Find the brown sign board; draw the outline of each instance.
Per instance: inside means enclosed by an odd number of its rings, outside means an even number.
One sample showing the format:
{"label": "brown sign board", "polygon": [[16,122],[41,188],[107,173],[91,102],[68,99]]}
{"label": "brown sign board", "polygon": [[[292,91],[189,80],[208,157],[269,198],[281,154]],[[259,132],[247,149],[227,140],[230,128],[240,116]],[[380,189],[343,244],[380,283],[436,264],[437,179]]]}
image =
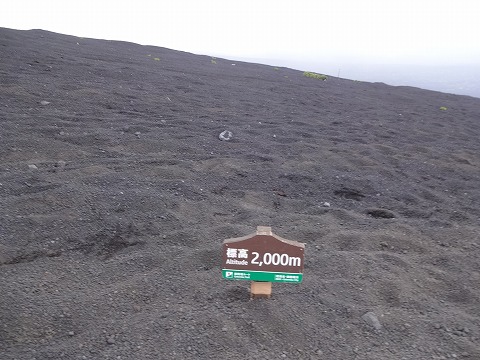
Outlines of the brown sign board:
{"label": "brown sign board", "polygon": [[[293,282],[301,282],[304,265],[304,256],[305,244],[298,242],[285,239],[273,234],[270,227],[263,227],[259,226],[256,233],[241,237],[228,239],[223,242],[223,265],[224,277],[228,279],[230,275],[235,275],[237,280],[254,280],[269,279],[272,272],[276,274],[275,280],[264,280],[268,281]],[[298,274],[294,278],[289,276],[291,274]],[[238,273],[235,271],[242,271],[243,273]],[[240,275],[243,277],[236,277]]]}

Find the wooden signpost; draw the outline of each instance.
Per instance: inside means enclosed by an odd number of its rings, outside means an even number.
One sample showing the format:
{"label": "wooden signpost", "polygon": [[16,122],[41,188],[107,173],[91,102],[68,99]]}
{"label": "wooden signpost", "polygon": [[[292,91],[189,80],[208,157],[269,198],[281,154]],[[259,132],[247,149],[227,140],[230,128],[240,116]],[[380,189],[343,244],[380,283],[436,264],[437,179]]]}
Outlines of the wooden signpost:
{"label": "wooden signpost", "polygon": [[298,242],[284,239],[272,233],[271,227],[258,226],[256,233],[242,237],[223,240],[223,258],[222,275],[224,279],[231,280],[247,280],[252,281],[251,286],[251,298],[271,296],[272,282],[299,283],[303,280],[304,256],[305,244]]}

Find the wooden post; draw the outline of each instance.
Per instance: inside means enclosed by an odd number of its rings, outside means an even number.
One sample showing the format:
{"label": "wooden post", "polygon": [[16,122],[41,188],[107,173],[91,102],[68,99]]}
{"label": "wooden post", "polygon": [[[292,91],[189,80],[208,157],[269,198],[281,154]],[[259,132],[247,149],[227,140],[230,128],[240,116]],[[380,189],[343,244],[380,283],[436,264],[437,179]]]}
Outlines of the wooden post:
{"label": "wooden post", "polygon": [[256,235],[272,235],[272,232],[271,227],[263,226],[257,226]]}
{"label": "wooden post", "polygon": [[253,281],[251,282],[250,297],[251,299],[260,298],[269,298],[271,297],[272,289],[272,283],[270,282],[266,282]]}

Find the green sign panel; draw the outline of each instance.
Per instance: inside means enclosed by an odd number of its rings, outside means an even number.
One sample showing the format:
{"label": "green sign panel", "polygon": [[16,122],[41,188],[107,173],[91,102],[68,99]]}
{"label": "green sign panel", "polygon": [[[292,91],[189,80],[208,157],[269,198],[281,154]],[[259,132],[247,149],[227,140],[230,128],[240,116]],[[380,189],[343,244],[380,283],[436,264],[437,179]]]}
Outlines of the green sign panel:
{"label": "green sign panel", "polygon": [[239,270],[223,269],[222,272],[223,278],[229,280],[245,280],[258,281],[273,282],[296,283],[300,283],[303,278],[303,273],[293,273],[271,272],[267,272],[244,270]]}

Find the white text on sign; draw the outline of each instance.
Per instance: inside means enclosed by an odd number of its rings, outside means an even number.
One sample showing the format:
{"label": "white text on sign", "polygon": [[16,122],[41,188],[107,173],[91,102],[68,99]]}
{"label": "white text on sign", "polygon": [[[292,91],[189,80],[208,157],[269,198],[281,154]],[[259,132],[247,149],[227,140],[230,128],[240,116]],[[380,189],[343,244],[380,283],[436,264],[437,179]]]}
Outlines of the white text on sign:
{"label": "white text on sign", "polygon": [[268,265],[273,264],[271,265],[293,266],[297,266],[297,267],[301,265],[301,259],[298,257],[292,257],[287,254],[283,254],[273,253],[275,254],[268,253],[264,253],[260,261],[258,260],[261,255],[257,252],[251,252],[254,256],[251,263],[255,265],[262,266],[263,264]]}

